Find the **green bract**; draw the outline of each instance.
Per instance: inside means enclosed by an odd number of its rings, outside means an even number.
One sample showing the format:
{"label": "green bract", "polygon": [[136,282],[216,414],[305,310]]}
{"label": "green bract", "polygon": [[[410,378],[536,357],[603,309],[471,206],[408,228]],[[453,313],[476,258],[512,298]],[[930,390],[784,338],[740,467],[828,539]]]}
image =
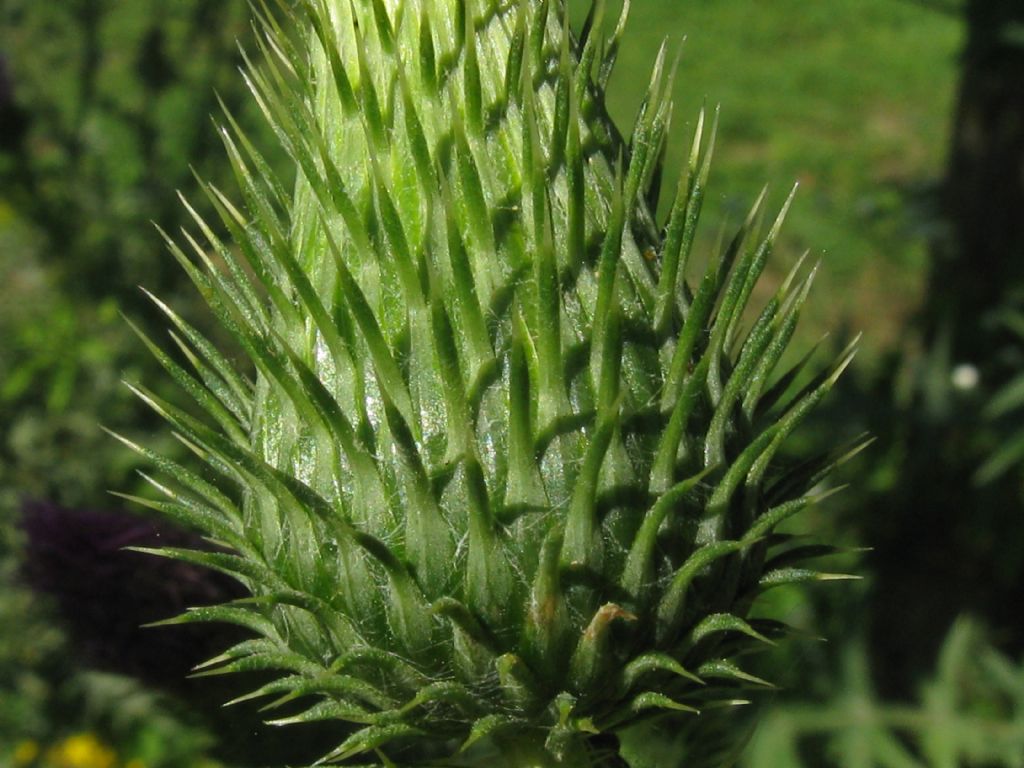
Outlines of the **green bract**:
{"label": "green bract", "polygon": [[780,445],[850,363],[850,350],[798,392],[790,391],[803,366],[776,374],[813,276],[798,265],[756,316],[744,314],[786,210],[760,235],[761,200],[724,251],[711,259],[693,288],[684,279],[707,181],[714,132],[700,116],[687,169],[663,226],[654,218],[673,81],[660,56],[631,139],[622,139],[602,103],[624,22],[604,38],[603,3],[596,2],[582,33],[572,33],[558,0],[303,0],[276,13],[257,11],[262,63],[245,68],[251,90],[299,171],[294,193],[287,192],[231,118],[222,134],[246,204],[241,209],[209,185],[205,189],[234,245],[196,216],[205,246],[187,235],[170,249],[258,371],[253,382],[190,325],[162,303],[190,371],[154,346],[157,357],[208,414],[204,422],[138,388],[224,483],[152,456],[174,483],[155,507],[228,548],[220,553],[162,551],[236,575],[253,593],[252,600],[192,611],[180,620],[229,621],[255,634],[209,663],[214,671],[278,670],[281,676],[254,693],[288,705],[279,723],[339,720],[339,747],[324,759],[474,765],[615,764],[615,732],[641,718],[735,701],[734,684],[757,683],[730,659],[775,627],[747,618],[752,599],[767,586],[822,578],[798,563],[803,549],[779,555],[774,526],[822,498],[810,494],[842,452],[788,470],[775,459]]}

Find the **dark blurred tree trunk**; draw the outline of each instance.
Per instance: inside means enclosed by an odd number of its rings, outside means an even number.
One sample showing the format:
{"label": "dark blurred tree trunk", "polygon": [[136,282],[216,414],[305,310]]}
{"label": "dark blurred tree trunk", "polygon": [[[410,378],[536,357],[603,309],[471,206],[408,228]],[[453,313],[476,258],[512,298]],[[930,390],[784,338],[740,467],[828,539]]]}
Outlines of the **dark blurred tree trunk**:
{"label": "dark blurred tree trunk", "polygon": [[[913,694],[918,678],[927,671],[949,625],[959,613],[974,613],[990,625],[996,642],[1016,656],[1024,649],[1024,613],[1019,609],[1024,570],[1021,472],[980,488],[973,480],[976,469],[986,456],[976,437],[984,401],[1018,368],[1006,364],[1005,350],[1020,346],[1020,340],[990,323],[994,314],[1024,296],[1024,0],[969,0],[964,11],[967,31],[949,161],[941,193],[942,234],[933,245],[927,298],[921,317],[926,355],[910,412],[897,410],[879,428],[904,454],[896,487],[877,501],[869,515],[867,535],[873,547],[872,639],[878,687],[892,697]],[[978,387],[958,392],[950,377],[958,364],[973,364],[980,375]]]}
{"label": "dark blurred tree trunk", "polygon": [[978,347],[980,340],[976,323],[990,310],[1003,303],[1009,290],[1024,285],[1024,0],[970,0],[966,9],[967,35],[949,165],[943,191],[943,215],[949,226],[948,237],[935,245],[927,321],[933,335],[948,321],[952,321],[951,349],[954,361],[986,359],[999,339]]}

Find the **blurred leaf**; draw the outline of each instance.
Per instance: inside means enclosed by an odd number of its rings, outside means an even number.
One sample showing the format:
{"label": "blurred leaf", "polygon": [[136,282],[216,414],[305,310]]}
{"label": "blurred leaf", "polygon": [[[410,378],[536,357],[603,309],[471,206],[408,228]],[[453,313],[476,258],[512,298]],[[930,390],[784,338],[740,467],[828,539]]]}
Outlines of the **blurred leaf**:
{"label": "blurred leaf", "polygon": [[741,763],[744,768],[800,768],[804,766],[835,766],[839,768],[1019,768],[1024,765],[1024,664],[1013,664],[987,644],[978,628],[966,618],[954,624],[943,645],[935,675],[922,686],[920,704],[911,706],[881,701],[873,694],[865,651],[855,642],[846,651],[843,681],[832,699],[818,704],[780,704],[770,711],[759,727]]}

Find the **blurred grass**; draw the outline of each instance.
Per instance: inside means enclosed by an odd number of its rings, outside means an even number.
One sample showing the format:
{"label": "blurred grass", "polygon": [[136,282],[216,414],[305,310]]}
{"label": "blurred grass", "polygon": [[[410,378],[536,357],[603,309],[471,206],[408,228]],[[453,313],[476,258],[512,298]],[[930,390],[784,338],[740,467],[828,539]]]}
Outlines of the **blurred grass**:
{"label": "blurred grass", "polygon": [[[802,186],[781,238],[782,256],[774,264],[780,272],[805,249],[824,257],[815,293],[806,310],[803,330],[808,339],[844,325],[865,333],[866,365],[903,336],[905,323],[920,300],[926,272],[927,238],[935,233],[934,189],[942,175],[954,99],[963,26],[959,19],[905,0],[847,0],[840,2],[737,0],[641,0],[635,2],[609,95],[609,109],[621,126],[631,124],[662,40],[668,39],[670,62],[685,35],[675,89],[676,110],[665,178],[671,183],[686,151],[700,105],[721,105],[721,123],[701,249],[710,250],[720,222],[737,223],[767,181],[771,183],[769,203],[777,209],[795,181]],[[619,7],[612,3],[608,14],[614,19]],[[588,3],[579,2],[580,16]]]}

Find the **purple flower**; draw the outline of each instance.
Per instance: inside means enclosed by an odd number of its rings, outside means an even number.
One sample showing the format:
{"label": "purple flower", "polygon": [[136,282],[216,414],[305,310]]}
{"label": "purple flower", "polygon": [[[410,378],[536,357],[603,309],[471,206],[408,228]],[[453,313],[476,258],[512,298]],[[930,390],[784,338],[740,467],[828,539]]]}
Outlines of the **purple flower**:
{"label": "purple flower", "polygon": [[23,506],[22,526],[27,538],[23,570],[26,581],[34,589],[53,598],[82,663],[135,677],[163,686],[180,683],[192,668],[242,637],[234,628],[218,625],[190,625],[143,629],[144,624],[176,616],[190,607],[220,603],[245,595],[243,588],[228,577],[194,565],[124,549],[130,546],[153,547],[165,546],[212,549],[202,538],[177,528],[121,511],[70,509],[48,502],[32,501]]}

